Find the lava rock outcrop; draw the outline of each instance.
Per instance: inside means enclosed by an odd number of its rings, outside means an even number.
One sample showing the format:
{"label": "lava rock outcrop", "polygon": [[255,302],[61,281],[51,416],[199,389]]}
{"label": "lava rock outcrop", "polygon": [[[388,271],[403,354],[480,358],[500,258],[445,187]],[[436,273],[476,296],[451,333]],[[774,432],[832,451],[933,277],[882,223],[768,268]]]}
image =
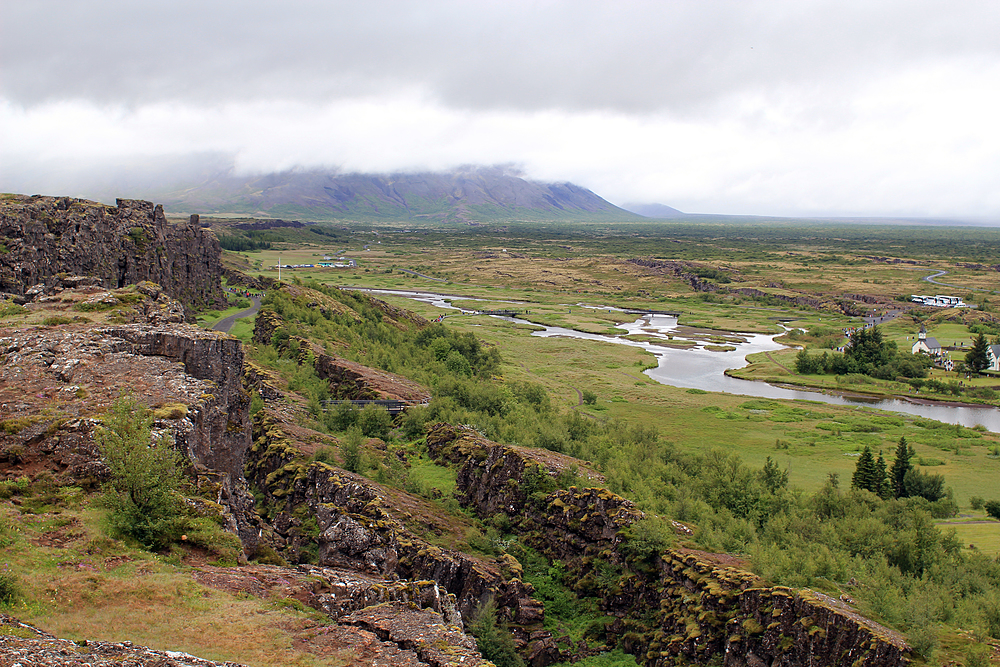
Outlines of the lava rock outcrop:
{"label": "lava rock outcrop", "polygon": [[146,201],[118,199],[116,207],[82,199],[16,195],[3,195],[0,202],[0,292],[22,295],[32,286],[51,283],[59,274],[72,274],[97,279],[105,289],[120,288],[148,280],[161,285],[167,294],[190,307],[207,307],[225,304],[220,284],[222,271],[220,247],[214,233],[199,226],[195,215],[187,225],[173,225],[166,221],[162,207]]}
{"label": "lava rock outcrop", "polygon": [[[648,667],[707,662],[721,654],[725,667],[813,665],[817,667],[893,667],[909,664],[909,648],[901,636],[858,614],[838,600],[810,591],[765,586],[756,576],[715,555],[680,549],[663,549],[657,552],[635,549],[630,542],[642,528],[642,515],[630,502],[606,489],[572,487],[547,493],[539,492],[538,473],[554,479],[558,472],[532,456],[529,450],[490,442],[470,428],[440,423],[429,427],[426,442],[433,455],[460,466],[456,494],[462,503],[482,518],[504,512],[524,542],[550,558],[562,561],[577,578],[578,586],[602,597],[602,608],[613,618],[607,632],[622,638],[623,647]],[[614,584],[595,585],[594,572],[600,566],[620,574]]]}

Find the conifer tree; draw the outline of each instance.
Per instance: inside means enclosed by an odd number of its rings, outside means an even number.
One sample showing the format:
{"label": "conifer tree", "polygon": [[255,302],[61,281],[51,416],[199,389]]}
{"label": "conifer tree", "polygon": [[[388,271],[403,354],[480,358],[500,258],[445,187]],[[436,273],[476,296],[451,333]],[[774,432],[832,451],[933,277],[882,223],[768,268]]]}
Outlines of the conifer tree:
{"label": "conifer tree", "polygon": [[965,364],[971,370],[978,373],[989,367],[988,342],[984,333],[979,333],[974,340],[972,347],[965,357]]}
{"label": "conifer tree", "polygon": [[874,467],[874,488],[871,490],[882,498],[889,498],[892,494],[888,476],[887,467],[884,457],[880,451]]}
{"label": "conifer tree", "polygon": [[866,445],[857,463],[856,469],[852,477],[852,488],[865,489],[877,493],[876,468],[876,464],[870,448]]}
{"label": "conifer tree", "polygon": [[912,453],[904,437],[900,437],[897,448],[893,465],[891,469],[891,475],[892,495],[896,498],[901,498],[907,496],[905,481],[906,474],[912,467],[910,460]]}

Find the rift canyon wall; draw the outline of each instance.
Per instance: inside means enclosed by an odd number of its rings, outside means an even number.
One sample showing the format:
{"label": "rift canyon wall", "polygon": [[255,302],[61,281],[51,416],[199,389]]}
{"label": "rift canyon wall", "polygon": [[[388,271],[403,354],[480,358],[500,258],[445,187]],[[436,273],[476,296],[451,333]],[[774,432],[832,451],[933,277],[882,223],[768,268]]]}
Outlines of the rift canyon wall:
{"label": "rift canyon wall", "polygon": [[[907,664],[909,648],[898,635],[858,614],[841,601],[815,592],[767,586],[755,576],[711,554],[681,549],[642,552],[629,545],[629,528],[643,517],[632,503],[603,488],[572,488],[543,495],[533,491],[538,469],[551,476],[558,471],[547,469],[529,450],[490,442],[469,428],[438,424],[428,432],[427,445],[434,456],[460,466],[456,492],[461,503],[484,519],[504,512],[526,543],[552,559],[562,561],[577,578],[579,589],[602,598],[602,609],[614,618],[608,632],[623,637],[624,647],[648,667],[707,662],[722,655],[725,667],[751,667],[808,665],[816,667],[894,667]],[[607,571],[620,573],[614,582],[607,581]]]}
{"label": "rift canyon wall", "polygon": [[22,296],[31,286],[51,282],[59,273],[96,277],[104,288],[118,288],[148,280],[161,285],[166,293],[189,307],[215,306],[224,303],[220,282],[222,271],[220,246],[213,233],[200,227],[196,215],[185,225],[172,225],[165,220],[162,206],[145,201],[118,199],[116,207],[81,199],[15,195],[3,195],[0,199],[0,291]]}

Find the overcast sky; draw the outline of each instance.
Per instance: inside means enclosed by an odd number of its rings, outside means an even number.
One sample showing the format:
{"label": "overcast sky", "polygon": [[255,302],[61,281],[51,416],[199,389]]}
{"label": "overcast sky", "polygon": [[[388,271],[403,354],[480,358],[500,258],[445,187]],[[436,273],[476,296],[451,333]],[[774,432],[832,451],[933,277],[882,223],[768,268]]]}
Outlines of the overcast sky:
{"label": "overcast sky", "polygon": [[534,181],[572,181],[614,202],[663,203],[688,212],[775,215],[979,216],[1000,221],[1000,2],[893,0],[656,1],[322,0],[0,0],[0,191],[86,195],[96,175],[114,185],[147,171],[167,180],[170,169],[208,170],[229,163],[245,173],[316,167],[353,171],[441,170],[465,164],[513,164]]}

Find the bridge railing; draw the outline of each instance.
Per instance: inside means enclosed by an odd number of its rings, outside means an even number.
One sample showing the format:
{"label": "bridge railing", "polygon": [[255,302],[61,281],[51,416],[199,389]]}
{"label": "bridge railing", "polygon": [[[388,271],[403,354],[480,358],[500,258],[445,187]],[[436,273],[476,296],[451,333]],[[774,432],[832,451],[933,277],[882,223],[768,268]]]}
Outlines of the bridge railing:
{"label": "bridge railing", "polygon": [[348,404],[355,406],[364,406],[372,404],[383,407],[391,414],[399,414],[412,404],[403,401],[384,399],[375,399],[365,400],[361,399],[355,400],[346,400],[326,400],[322,401],[323,406],[326,410],[335,405]]}

